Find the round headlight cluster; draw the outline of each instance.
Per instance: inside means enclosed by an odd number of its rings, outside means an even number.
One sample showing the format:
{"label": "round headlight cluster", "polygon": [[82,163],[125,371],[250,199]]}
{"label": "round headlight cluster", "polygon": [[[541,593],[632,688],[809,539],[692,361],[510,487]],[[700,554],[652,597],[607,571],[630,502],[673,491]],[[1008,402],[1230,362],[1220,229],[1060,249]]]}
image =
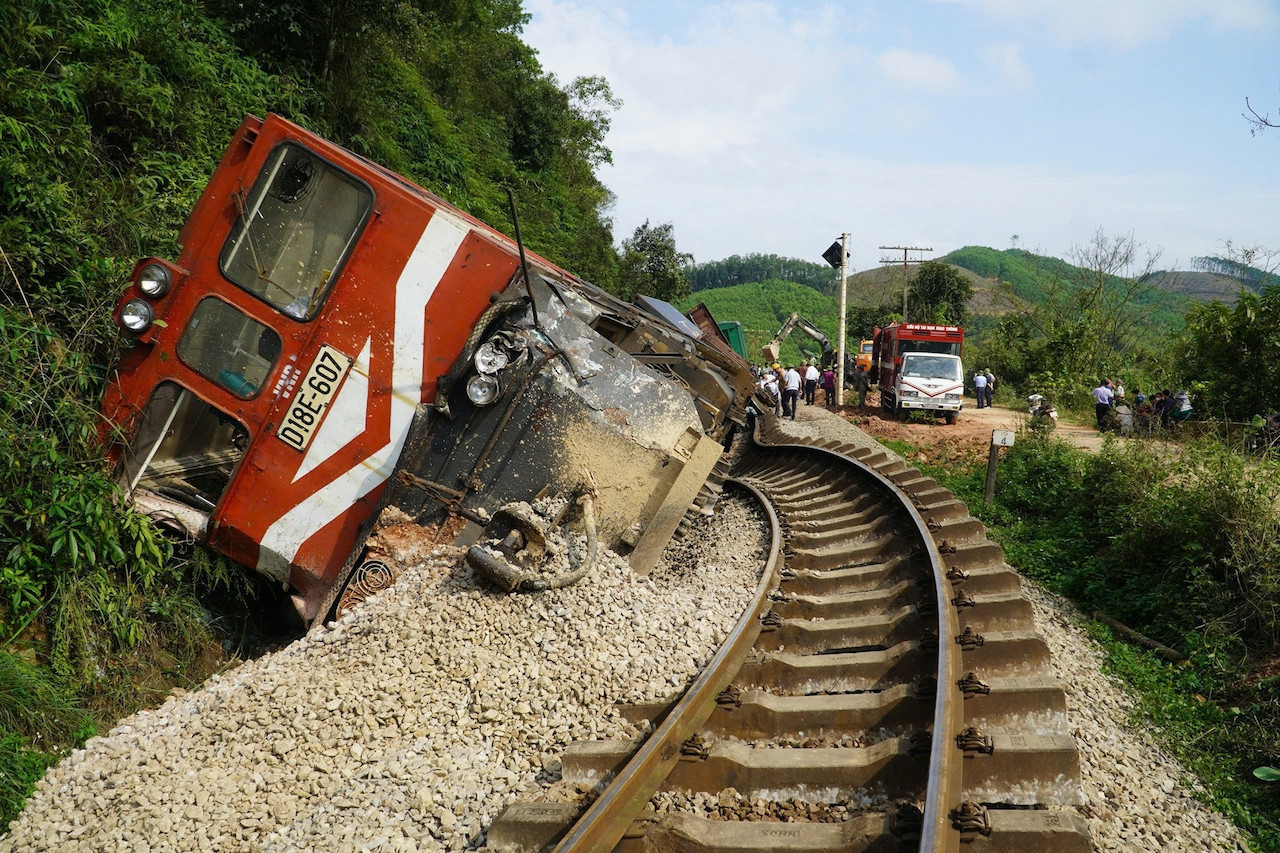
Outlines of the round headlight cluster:
{"label": "round headlight cluster", "polygon": [[125,303],[121,310],[121,322],[125,329],[134,333],[141,333],[151,326],[155,319],[155,312],[151,305],[143,299],[134,298]]}
{"label": "round headlight cluster", "polygon": [[171,272],[161,264],[151,263],[144,266],[139,272],[137,278],[137,284],[140,290],[147,296],[153,298],[159,298],[168,292],[172,283]]}
{"label": "round headlight cluster", "polygon": [[467,395],[471,402],[478,406],[487,406],[496,401],[500,392],[500,386],[498,381],[494,376],[482,373],[474,376],[468,381],[466,388]]}
{"label": "round headlight cluster", "polygon": [[477,374],[467,382],[466,391],[468,397],[476,406],[487,406],[495,402],[501,394],[502,385],[497,375],[511,365],[523,363],[528,358],[530,342],[527,333],[519,329],[507,329],[498,332],[489,340],[479,346],[474,353],[473,361]]}
{"label": "round headlight cluster", "polygon": [[495,374],[507,365],[510,359],[507,351],[491,341],[482,345],[477,349],[474,359],[477,370],[483,374]]}

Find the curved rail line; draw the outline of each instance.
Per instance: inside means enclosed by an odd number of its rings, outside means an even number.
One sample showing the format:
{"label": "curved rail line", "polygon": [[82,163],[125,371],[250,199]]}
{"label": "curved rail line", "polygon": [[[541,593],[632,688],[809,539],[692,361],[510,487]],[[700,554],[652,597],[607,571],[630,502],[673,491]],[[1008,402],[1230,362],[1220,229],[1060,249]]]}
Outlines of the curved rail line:
{"label": "curved rail line", "polygon": [[[1084,853],[1092,849],[1085,823],[1063,807],[1079,803],[1079,763],[1066,721],[1064,692],[1048,672],[1048,646],[1034,631],[1031,609],[998,547],[948,490],[887,454],[834,442],[800,444],[781,435],[770,420],[733,470],[731,481],[757,495],[772,528],[772,545],[756,594],[731,636],[685,693],[657,706],[624,706],[624,714],[654,723],[644,741],[573,743],[562,758],[563,779],[592,788],[592,802],[515,803],[489,829],[488,847],[498,851],[656,849],[665,851],[834,850],[998,851]],[[654,810],[659,792],[686,797],[687,811]],[[707,794],[719,808],[708,814]],[[776,804],[761,814],[760,800]]]}

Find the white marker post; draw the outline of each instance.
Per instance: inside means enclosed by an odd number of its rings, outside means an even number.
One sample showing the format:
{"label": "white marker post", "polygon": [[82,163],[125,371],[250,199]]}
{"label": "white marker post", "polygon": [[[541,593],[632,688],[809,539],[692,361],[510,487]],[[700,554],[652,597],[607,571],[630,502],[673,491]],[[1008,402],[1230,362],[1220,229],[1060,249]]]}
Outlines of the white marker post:
{"label": "white marker post", "polygon": [[1015,432],[1007,430],[993,430],[991,439],[985,487],[984,502],[989,505],[993,501],[995,487],[997,462],[1000,447],[1010,447],[1014,445]]}

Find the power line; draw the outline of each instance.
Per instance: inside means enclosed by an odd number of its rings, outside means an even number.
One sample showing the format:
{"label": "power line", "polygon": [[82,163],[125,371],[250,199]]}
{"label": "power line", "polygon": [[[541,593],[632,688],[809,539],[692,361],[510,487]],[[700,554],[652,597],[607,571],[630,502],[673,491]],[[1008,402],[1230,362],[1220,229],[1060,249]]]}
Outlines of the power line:
{"label": "power line", "polygon": [[[907,323],[907,286],[908,252],[912,251],[923,252],[927,251],[932,252],[933,250],[929,247],[882,246],[877,247],[882,250],[899,251],[903,252],[902,260],[903,266],[903,308],[902,306],[903,323]],[[893,261],[882,258],[880,262],[886,265]]]}

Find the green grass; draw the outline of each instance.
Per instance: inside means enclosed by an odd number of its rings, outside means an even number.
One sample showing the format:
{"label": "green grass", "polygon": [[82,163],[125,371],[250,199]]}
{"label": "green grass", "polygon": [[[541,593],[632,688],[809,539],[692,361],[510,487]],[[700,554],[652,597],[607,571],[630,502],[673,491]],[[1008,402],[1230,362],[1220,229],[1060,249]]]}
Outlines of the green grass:
{"label": "green grass", "polygon": [[1106,671],[1121,681],[1135,697],[1132,722],[1150,735],[1204,784],[1202,799],[1235,822],[1249,837],[1255,850],[1280,850],[1280,788],[1254,779],[1253,768],[1280,763],[1280,680],[1273,613],[1277,599],[1273,582],[1278,572],[1274,502],[1280,478],[1273,466],[1249,466],[1217,445],[1188,445],[1176,470],[1140,445],[1107,446],[1101,454],[1085,454],[1049,437],[1023,433],[1001,461],[995,502],[984,505],[985,463],[931,464],[920,460],[930,451],[898,440],[883,442],[964,500],[1003,548],[1007,562],[1046,588],[1070,598],[1087,613],[1097,609],[1189,656],[1189,666],[1175,666],[1113,636],[1100,622],[1085,627],[1103,646]]}

